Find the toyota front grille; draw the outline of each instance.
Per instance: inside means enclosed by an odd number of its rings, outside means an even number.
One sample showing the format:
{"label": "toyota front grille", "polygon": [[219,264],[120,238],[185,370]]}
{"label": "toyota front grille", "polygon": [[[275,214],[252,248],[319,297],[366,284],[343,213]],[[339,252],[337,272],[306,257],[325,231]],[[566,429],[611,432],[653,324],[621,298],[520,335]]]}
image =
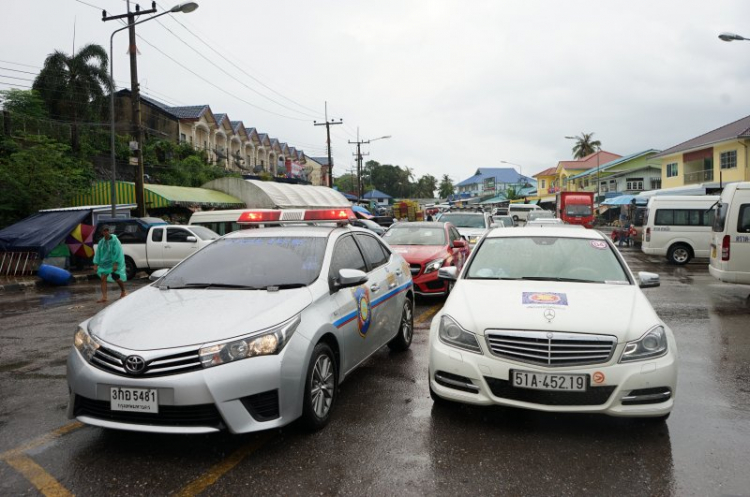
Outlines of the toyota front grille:
{"label": "toyota front grille", "polygon": [[131,377],[151,377],[177,374],[202,369],[198,350],[183,352],[151,358],[144,361],[144,365],[140,371],[134,371],[125,367],[128,357],[134,357],[100,345],[91,359],[91,364],[100,369],[116,374]]}
{"label": "toyota front grille", "polygon": [[617,337],[606,335],[585,334],[554,332],[487,330],[486,337],[488,346],[493,355],[516,361],[552,367],[588,365],[605,363],[610,360],[617,344]]}

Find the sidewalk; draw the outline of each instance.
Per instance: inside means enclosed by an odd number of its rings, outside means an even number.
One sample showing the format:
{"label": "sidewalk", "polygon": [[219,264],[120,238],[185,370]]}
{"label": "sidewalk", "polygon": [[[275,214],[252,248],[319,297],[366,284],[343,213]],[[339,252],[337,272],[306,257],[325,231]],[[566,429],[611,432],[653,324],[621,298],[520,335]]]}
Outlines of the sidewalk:
{"label": "sidewalk", "polygon": [[[25,275],[21,276],[0,276],[0,295],[11,292],[16,292],[43,287],[53,288],[58,287],[44,281],[36,275]],[[71,271],[72,277],[70,284],[74,284],[98,279],[92,270]]]}

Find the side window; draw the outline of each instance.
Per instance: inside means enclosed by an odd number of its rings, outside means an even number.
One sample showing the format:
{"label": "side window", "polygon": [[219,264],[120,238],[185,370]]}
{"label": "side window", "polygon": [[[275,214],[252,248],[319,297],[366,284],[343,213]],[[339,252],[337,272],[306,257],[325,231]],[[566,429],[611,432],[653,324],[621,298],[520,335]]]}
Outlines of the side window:
{"label": "side window", "polygon": [[187,237],[190,236],[189,232],[185,230],[177,228],[167,228],[167,242],[182,243],[187,243]]}
{"label": "side window", "polygon": [[449,231],[449,240],[452,247],[452,241],[460,240],[460,235],[455,228],[451,226],[448,231]]}
{"label": "side window", "polygon": [[750,233],[750,204],[744,204],[740,206],[738,218],[738,222],[737,231],[741,233]]}
{"label": "side window", "polygon": [[163,239],[163,234],[164,230],[162,229],[154,229],[152,233],[152,241],[157,242],[161,242]]}
{"label": "side window", "polygon": [[674,224],[674,211],[670,209],[657,209],[655,217],[655,225],[660,226],[669,226]]}
{"label": "side window", "polygon": [[363,271],[367,271],[364,259],[352,236],[346,236],[337,241],[332,258],[330,273],[330,278],[337,278],[340,269],[355,269]]}
{"label": "side window", "polygon": [[371,270],[377,268],[387,263],[390,256],[382,246],[380,242],[371,236],[362,234],[356,234],[357,240],[361,246],[365,255],[371,266]]}

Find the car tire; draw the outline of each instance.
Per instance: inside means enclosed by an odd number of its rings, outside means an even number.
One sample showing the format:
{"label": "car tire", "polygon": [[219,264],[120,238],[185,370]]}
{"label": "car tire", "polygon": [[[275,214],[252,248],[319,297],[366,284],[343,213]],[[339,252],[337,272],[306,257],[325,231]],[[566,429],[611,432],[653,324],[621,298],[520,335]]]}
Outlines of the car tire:
{"label": "car tire", "polygon": [[400,321],[399,322],[399,327],[396,335],[392,340],[388,342],[388,346],[391,350],[398,351],[406,351],[410,346],[412,341],[414,328],[413,317],[413,302],[411,298],[407,296],[405,300]]}
{"label": "car tire", "polygon": [[513,215],[513,219],[516,224],[518,223],[519,219],[520,218],[516,215]]}
{"label": "car tire", "polygon": [[327,343],[319,342],[314,349],[307,370],[304,393],[302,423],[310,432],[319,430],[328,425],[338,392],[338,370],[333,351]]}
{"label": "car tire", "polygon": [[131,280],[134,279],[137,272],[137,268],[133,260],[129,257],[125,257],[126,275],[127,280]]}
{"label": "car tire", "polygon": [[692,252],[689,246],[685,244],[676,244],[670,247],[667,257],[670,262],[676,265],[684,265],[688,263],[692,257]]}

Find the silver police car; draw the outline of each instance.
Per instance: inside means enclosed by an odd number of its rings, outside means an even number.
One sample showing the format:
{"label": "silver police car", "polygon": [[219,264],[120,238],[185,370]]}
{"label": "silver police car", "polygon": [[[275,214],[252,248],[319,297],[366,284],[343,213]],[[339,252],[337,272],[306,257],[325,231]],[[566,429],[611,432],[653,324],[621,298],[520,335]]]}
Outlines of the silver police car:
{"label": "silver police car", "polygon": [[[153,283],[112,304],[79,326],[68,360],[69,417],[91,425],[124,430],[166,433],[206,433],[226,429],[233,433],[251,432],[285,425],[299,418],[312,430],[326,426],[336,401],[338,385],[361,363],[385,344],[395,350],[406,350],[412,341],[414,297],[408,264],[375,235],[362,229],[336,225],[279,227],[244,230],[228,234],[192,255]],[[318,222],[326,218],[319,212],[313,216]]]}

